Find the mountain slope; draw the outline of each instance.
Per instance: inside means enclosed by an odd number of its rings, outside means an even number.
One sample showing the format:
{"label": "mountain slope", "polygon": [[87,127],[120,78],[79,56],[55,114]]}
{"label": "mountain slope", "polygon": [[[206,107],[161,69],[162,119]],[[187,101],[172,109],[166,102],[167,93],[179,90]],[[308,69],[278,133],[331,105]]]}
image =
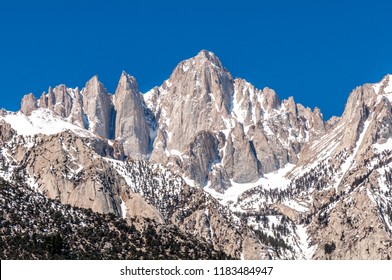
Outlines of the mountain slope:
{"label": "mountain slope", "polygon": [[0,178],[0,202],[1,220],[0,255],[1,259],[227,259],[226,255],[222,252],[214,250],[211,245],[190,235],[184,235],[177,228],[170,226],[157,225],[148,219],[138,218],[127,223],[113,215],[102,215],[83,209],[61,204],[57,201],[47,199],[46,197],[23,186],[11,185]]}

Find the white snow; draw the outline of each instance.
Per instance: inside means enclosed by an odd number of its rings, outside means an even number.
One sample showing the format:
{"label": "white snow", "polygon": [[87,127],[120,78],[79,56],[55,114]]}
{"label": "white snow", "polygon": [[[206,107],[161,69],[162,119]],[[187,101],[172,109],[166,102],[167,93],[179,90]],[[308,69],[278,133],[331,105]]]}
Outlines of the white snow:
{"label": "white snow", "polygon": [[182,158],[182,153],[179,151],[175,149],[171,149],[173,150],[170,150],[170,155],[178,156],[178,157]]}
{"label": "white snow", "polygon": [[266,189],[283,188],[287,186],[290,180],[284,177],[294,166],[293,164],[288,164],[283,168],[279,169],[278,171],[269,173],[255,182],[249,183],[237,183],[231,180],[231,186],[223,194],[217,192],[213,189],[209,187],[211,184],[207,184],[204,188],[204,191],[208,193],[220,201],[221,204],[225,206],[231,201],[236,202],[239,196],[246,191],[261,185]]}
{"label": "white snow", "polygon": [[303,254],[305,259],[311,259],[317,248],[314,244],[314,246],[310,246],[309,241],[309,237],[306,232],[306,227],[303,225],[297,225],[297,232],[299,239],[299,244],[298,244]]}
{"label": "white snow", "polygon": [[240,93],[236,91],[234,92],[233,103],[233,108],[232,112],[235,116],[238,122],[240,123],[244,123],[245,119],[246,119],[247,111],[242,109],[241,105],[244,101],[243,97],[239,100],[241,101],[237,101],[237,100]]}
{"label": "white snow", "polygon": [[309,209],[301,204],[294,200],[290,200],[288,201],[284,201],[283,204],[299,212],[307,212]]}
{"label": "white snow", "polygon": [[125,219],[126,217],[126,211],[127,211],[125,203],[121,198],[121,204],[122,218]]}
{"label": "white snow", "polygon": [[155,89],[151,89],[151,90],[143,94],[142,96],[147,106],[151,109],[150,107],[151,103],[150,105],[150,99],[151,101],[152,97],[155,93]]}
{"label": "white snow", "polygon": [[382,85],[382,83],[375,83],[377,84],[373,84],[373,86],[372,86],[376,94],[378,94]]}
{"label": "white snow", "polygon": [[121,175],[126,182],[129,187],[134,186],[133,180],[132,179],[126,171],[125,168],[125,162],[113,159],[107,158],[102,158],[111,163],[112,163],[113,167],[115,167],[116,171]]}
{"label": "white snow", "polygon": [[225,205],[230,201],[231,201],[235,202],[240,195],[244,192],[255,187],[259,186],[261,183],[261,177],[259,180],[253,183],[248,183],[242,184],[236,183],[230,179],[231,183],[231,187],[230,187],[226,190],[224,194],[218,193],[206,186],[204,189],[205,190],[213,196],[221,201],[222,204]]}
{"label": "white snow", "polygon": [[392,138],[389,138],[385,143],[381,144],[373,144],[373,148],[379,152],[381,152],[385,150],[392,150]]}
{"label": "white snow", "polygon": [[385,180],[385,171],[390,169],[391,167],[392,169],[392,162],[376,170],[379,174],[378,178],[378,183],[381,192],[388,192],[390,188],[387,184]]}
{"label": "white snow", "polygon": [[290,171],[292,171],[295,166],[296,165],[292,164],[288,163],[282,168],[274,172],[269,173],[265,174],[263,178],[261,178],[261,184],[262,184],[264,188],[269,189],[277,189],[275,188],[281,189],[285,188],[290,182],[290,180],[285,177]]}
{"label": "white snow", "polygon": [[[226,138],[230,130],[231,129],[235,127],[235,121],[231,118],[224,118],[222,115],[221,117],[222,119],[226,128],[228,129],[226,130],[225,130],[221,131],[223,132],[226,134]],[[225,131],[226,131],[228,132],[226,133]]]}
{"label": "white snow", "polygon": [[206,208],[204,212],[209,223],[210,237],[212,238],[214,235],[214,231],[211,225],[210,221],[210,217],[209,208]]}
{"label": "white snow", "polygon": [[27,116],[20,112],[14,113],[9,113],[5,116],[0,118],[1,119],[10,124],[13,129],[16,130],[19,135],[28,136],[32,136],[38,134],[43,134],[47,135],[56,134],[67,130],[71,130],[80,135],[85,136],[93,136],[88,131],[66,121],[49,110],[45,109],[38,109],[33,111],[31,115]]}
{"label": "white snow", "polygon": [[[392,101],[392,75],[389,74],[381,81],[378,83],[373,84],[372,86],[375,92],[375,93],[379,95],[377,99],[377,101],[381,100],[381,99],[384,95],[390,101]],[[380,91],[382,87],[383,89],[384,94],[382,94],[381,96]],[[385,80],[388,79],[388,83],[386,84],[385,85]]]}
{"label": "white snow", "polygon": [[389,81],[385,88],[384,87],[384,92],[387,93],[392,93],[392,75],[388,75],[387,78],[388,76]]}
{"label": "white snow", "polygon": [[182,68],[183,70],[183,72],[187,72],[188,71],[190,67],[189,66],[187,63],[185,63]]}
{"label": "white snow", "polygon": [[264,122],[263,125],[264,130],[267,135],[273,136],[275,135],[270,128],[267,122]]}
{"label": "white snow", "polygon": [[192,180],[184,176],[183,179],[188,186],[195,187],[196,185],[197,184],[193,181],[195,180]]}

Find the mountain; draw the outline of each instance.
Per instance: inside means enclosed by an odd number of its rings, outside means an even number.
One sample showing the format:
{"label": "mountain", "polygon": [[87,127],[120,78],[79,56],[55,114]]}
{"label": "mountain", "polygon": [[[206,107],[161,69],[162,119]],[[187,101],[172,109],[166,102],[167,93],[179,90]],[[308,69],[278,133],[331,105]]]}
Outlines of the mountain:
{"label": "mountain", "polygon": [[392,86],[391,75],[385,76],[379,83],[362,85],[351,93],[342,116],[325,121],[319,108],[311,109],[295,102],[293,97],[281,101],[271,88],[258,89],[245,80],[233,77],[214,53],[203,50],[194,57],[179,63],[171,75],[162,85],[142,94],[135,78],[123,71],[115,93],[110,95],[96,76],[89,80],[83,89],[72,89],[62,85],[51,88],[38,99],[31,93],[22,98],[21,112],[0,111],[0,176],[9,188],[25,184],[30,187],[21,189],[22,194],[32,191],[76,209],[90,209],[102,215],[111,214],[130,223],[136,219],[143,219],[155,227],[174,228],[181,234],[210,245],[216,253],[208,255],[250,259],[385,259],[392,257]]}

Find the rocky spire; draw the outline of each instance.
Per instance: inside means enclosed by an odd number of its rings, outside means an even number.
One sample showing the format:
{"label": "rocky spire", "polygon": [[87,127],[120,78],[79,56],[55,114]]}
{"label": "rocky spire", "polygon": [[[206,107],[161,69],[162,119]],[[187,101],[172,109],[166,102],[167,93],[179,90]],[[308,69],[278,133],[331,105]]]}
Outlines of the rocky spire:
{"label": "rocky spire", "polygon": [[47,108],[51,110],[53,110],[54,106],[56,102],[55,101],[55,95],[53,91],[52,87],[49,87],[48,91],[47,104]]}
{"label": "rocky spire", "polygon": [[37,108],[38,108],[37,104],[37,100],[35,96],[31,93],[25,95],[22,100],[21,103],[21,112],[28,116],[32,114],[30,113]]}
{"label": "rocky spire", "polygon": [[149,140],[149,128],[146,122],[144,113],[143,100],[136,81],[135,78],[123,72],[116,90],[114,98],[114,104],[116,112],[115,129],[115,138],[123,143],[125,156],[126,155],[132,158],[139,159],[143,158],[148,154]]}
{"label": "rocky spire", "polygon": [[112,100],[106,89],[103,85],[98,79],[98,76],[95,76],[87,82],[85,87],[82,92],[83,100],[83,108],[88,120],[88,126],[90,131],[100,136],[107,138],[112,138],[113,131],[112,124],[112,120],[114,112],[113,107]]}
{"label": "rocky spire", "polygon": [[84,116],[83,107],[83,101],[82,96],[78,88],[76,88],[74,92],[73,102],[71,111],[69,116],[70,122],[84,128],[88,129],[88,127]]}
{"label": "rocky spire", "polygon": [[56,86],[53,91],[54,95],[54,105],[53,109],[54,113],[60,116],[65,118],[68,117],[71,111],[72,105],[72,97],[68,94],[68,90],[66,86],[64,84],[57,86]]}
{"label": "rocky spire", "polygon": [[43,108],[44,109],[48,108],[48,99],[45,92],[43,92],[39,100],[39,108]]}

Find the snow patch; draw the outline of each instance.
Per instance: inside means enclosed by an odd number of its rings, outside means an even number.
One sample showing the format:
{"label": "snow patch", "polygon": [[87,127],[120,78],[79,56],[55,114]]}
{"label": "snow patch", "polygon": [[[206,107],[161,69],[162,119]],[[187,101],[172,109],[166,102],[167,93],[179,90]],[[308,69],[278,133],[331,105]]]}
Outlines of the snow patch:
{"label": "snow patch", "polygon": [[389,138],[385,143],[381,144],[373,144],[373,147],[376,151],[381,152],[385,151],[386,150],[392,150],[392,138]]}
{"label": "snow patch", "polygon": [[264,175],[264,178],[261,179],[261,183],[265,189],[283,189],[289,185],[290,181],[290,180],[285,177],[288,173],[292,171],[295,166],[296,165],[292,164],[288,163],[282,168],[278,170]]}
{"label": "snow patch", "polygon": [[241,99],[238,103],[237,100],[238,96],[238,92],[236,92],[234,93],[233,102],[233,109],[232,111],[238,122],[243,124],[246,118],[247,114],[247,110],[242,109],[242,107],[241,106],[244,101],[244,99]]}
{"label": "snow patch", "polygon": [[297,225],[297,232],[299,239],[299,244],[298,244],[303,254],[305,259],[312,259],[312,257],[314,254],[317,248],[317,246],[316,245],[310,246],[309,241],[309,237],[306,231],[307,228],[303,225]]}
{"label": "snow patch", "polygon": [[14,113],[9,113],[5,116],[0,118],[1,119],[10,124],[13,129],[16,130],[19,135],[28,136],[32,136],[38,134],[43,134],[48,135],[60,133],[67,130],[71,130],[79,135],[87,137],[91,137],[94,135],[89,132],[77,126],[66,121],[49,110],[45,109],[38,109],[33,111],[31,115],[27,116],[20,112]]}
{"label": "snow patch", "polygon": [[255,182],[249,183],[237,183],[231,180],[230,179],[231,185],[223,194],[218,192],[211,188],[209,183],[204,187],[204,191],[211,195],[218,200],[221,204],[225,206],[232,202],[236,202],[239,196],[243,193],[255,187],[262,186],[267,189],[282,188],[286,187],[289,184],[290,180],[284,177],[294,166],[294,164],[288,164],[283,168],[282,168],[277,171],[269,173]]}
{"label": "snow patch", "polygon": [[384,92],[387,93],[392,93],[392,75],[389,75],[387,76],[389,81],[385,88],[384,87]]}
{"label": "snow patch", "polygon": [[126,217],[127,208],[126,207],[125,203],[121,198],[121,206],[120,204],[122,213],[122,218],[125,219]]}
{"label": "snow patch", "polygon": [[170,155],[172,155],[180,157],[182,160],[182,153],[179,151],[175,149],[171,149],[173,150],[170,150]]}
{"label": "snow patch", "polygon": [[196,187],[196,185],[195,181],[188,178],[184,176],[183,179],[187,185],[192,187]]}
{"label": "snow patch", "polygon": [[290,208],[299,212],[307,212],[309,209],[306,207],[297,202],[298,201],[292,200],[288,200],[290,201],[285,201],[282,203],[286,206],[290,207]]}
{"label": "snow patch", "polygon": [[187,72],[189,69],[190,68],[188,64],[186,64],[188,63],[184,64],[182,68],[183,72]]}

